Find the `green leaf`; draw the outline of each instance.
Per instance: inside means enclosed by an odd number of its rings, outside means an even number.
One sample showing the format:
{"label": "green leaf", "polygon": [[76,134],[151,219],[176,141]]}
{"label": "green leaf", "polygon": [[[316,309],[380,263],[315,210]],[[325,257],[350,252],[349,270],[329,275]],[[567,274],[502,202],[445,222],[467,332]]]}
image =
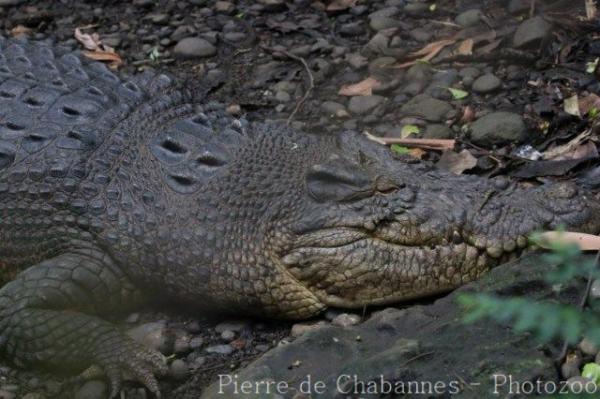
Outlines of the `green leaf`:
{"label": "green leaf", "polygon": [[586,63],[586,72],[590,74],[594,73],[598,66],[598,64],[600,60],[600,58],[596,58],[594,61]]}
{"label": "green leaf", "polygon": [[600,365],[596,363],[588,363],[583,367],[582,374],[581,372],[582,377],[588,378],[595,382],[596,384],[600,384]]}
{"label": "green leaf", "polygon": [[404,125],[401,130],[401,138],[405,138],[411,135],[412,134],[418,134],[420,131],[419,127],[415,125]]}
{"label": "green leaf", "polygon": [[454,99],[458,100],[466,98],[469,94],[467,91],[462,90],[449,87],[446,88],[451,92],[451,93]]}
{"label": "green leaf", "polygon": [[408,154],[410,153],[410,149],[406,147],[396,144],[392,144],[390,148],[391,148],[391,150],[399,154],[403,155]]}
{"label": "green leaf", "polygon": [[437,5],[434,3],[435,4],[431,4],[429,7],[429,9],[432,13],[433,12],[437,9]]}

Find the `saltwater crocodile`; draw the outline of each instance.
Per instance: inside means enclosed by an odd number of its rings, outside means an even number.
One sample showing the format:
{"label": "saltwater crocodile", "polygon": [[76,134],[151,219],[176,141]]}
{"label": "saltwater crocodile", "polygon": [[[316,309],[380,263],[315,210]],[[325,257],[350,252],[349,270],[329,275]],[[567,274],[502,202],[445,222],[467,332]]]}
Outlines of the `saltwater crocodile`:
{"label": "saltwater crocodile", "polygon": [[592,194],[570,183],[522,189],[505,180],[449,175],[423,165],[399,162],[388,149],[352,131],[333,135],[303,133],[275,124],[249,123],[229,117],[217,105],[203,104],[200,96],[171,82],[166,76],[147,73],[123,81],[103,65],[49,44],[1,39],[0,44],[0,285],[0,355],[19,366],[82,369],[94,364],[102,368],[111,382],[112,396],[118,392],[123,372],[129,372],[158,395],[155,374],[165,370],[162,356],[134,342],[102,317],[134,308],[149,298],[173,298],[200,308],[282,318],[307,318],[330,306],[354,308],[425,296],[452,289],[473,279],[526,246],[528,232],[562,224],[581,231],[596,232],[600,229],[600,208]]}

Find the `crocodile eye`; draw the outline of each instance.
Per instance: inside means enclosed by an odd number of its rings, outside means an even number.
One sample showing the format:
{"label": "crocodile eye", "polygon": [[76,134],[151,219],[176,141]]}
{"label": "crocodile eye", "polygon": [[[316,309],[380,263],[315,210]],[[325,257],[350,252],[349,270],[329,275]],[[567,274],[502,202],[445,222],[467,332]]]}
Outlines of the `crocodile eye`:
{"label": "crocodile eye", "polygon": [[371,196],[374,193],[372,180],[367,173],[361,166],[339,157],[329,159],[326,163],[313,165],[309,170],[306,176],[306,183],[308,192],[316,201],[333,201],[344,202],[351,201]]}

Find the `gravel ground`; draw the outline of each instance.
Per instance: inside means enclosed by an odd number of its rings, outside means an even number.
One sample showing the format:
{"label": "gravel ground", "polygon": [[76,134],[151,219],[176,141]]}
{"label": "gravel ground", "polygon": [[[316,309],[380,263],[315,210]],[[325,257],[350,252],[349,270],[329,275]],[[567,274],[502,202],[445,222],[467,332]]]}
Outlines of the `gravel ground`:
{"label": "gravel ground", "polygon": [[[408,150],[408,156],[439,163],[439,167],[486,176],[507,175],[533,180],[556,176],[569,178],[598,156],[595,143],[596,98],[592,95],[600,92],[595,63],[600,55],[600,42],[593,35],[599,21],[585,19],[584,1],[538,1],[532,9],[530,0],[350,1],[261,0],[251,1],[162,0],[104,1],[49,0],[0,0],[0,28],[6,36],[24,35],[36,39],[50,39],[75,49],[84,49],[74,34],[76,27],[88,34],[97,33],[103,45],[113,48],[123,61],[118,70],[127,75],[151,68],[173,75],[184,84],[207,91],[207,98],[225,103],[230,113],[254,120],[278,120],[308,130],[327,132],[354,129],[380,136],[402,138],[456,139],[456,154],[467,155],[468,167],[464,166],[465,157],[441,157],[439,152]],[[278,322],[184,316],[172,311],[157,312],[154,308],[117,319],[133,336],[169,355],[170,373],[160,382],[165,398],[187,397],[214,381],[217,374],[241,368],[271,348],[290,341],[312,326]],[[84,382],[0,366],[0,398],[44,399],[53,397],[104,398],[107,386],[100,380]],[[319,323],[359,324],[364,317],[329,311]],[[544,156],[587,130],[588,136],[559,159]],[[145,390],[134,385],[126,385],[123,398],[146,398]],[[564,104],[575,95],[579,104],[580,116]],[[542,157],[547,162],[542,169],[528,161]]]}

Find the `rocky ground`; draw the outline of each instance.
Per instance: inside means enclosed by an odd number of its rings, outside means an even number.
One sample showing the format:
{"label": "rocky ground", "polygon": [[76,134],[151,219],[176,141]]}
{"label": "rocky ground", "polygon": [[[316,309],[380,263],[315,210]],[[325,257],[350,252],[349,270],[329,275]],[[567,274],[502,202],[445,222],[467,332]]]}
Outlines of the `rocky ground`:
{"label": "rocky ground", "polygon": [[[529,181],[571,177],[586,170],[597,158],[595,122],[600,108],[598,65],[600,50],[597,17],[587,17],[583,0],[440,0],[436,1],[290,0],[223,1],[189,0],[78,1],[74,0],[0,0],[0,27],[4,35],[53,40],[79,50],[87,46],[91,56],[104,59],[124,74],[134,74],[151,67],[174,76],[179,80],[207,92],[207,98],[225,103],[230,113],[254,120],[279,120],[307,130],[331,132],[350,128],[400,142],[393,148],[413,161],[433,162],[456,173],[473,173],[488,177],[502,175]],[[374,316],[368,311],[359,315],[330,311],[315,326],[258,320],[224,319],[179,315],[171,310],[158,311],[154,308],[117,319],[133,336],[169,356],[170,371],[161,384],[165,398],[197,398],[218,374],[237,372],[274,347],[281,347],[310,331],[333,325],[327,332],[373,326],[394,309]],[[24,398],[39,399],[55,397],[102,398],[107,394],[104,382],[95,379],[86,383],[0,366],[0,399]],[[264,359],[280,359],[269,364],[271,376],[290,378],[285,371],[300,368],[280,349]],[[133,384],[123,389],[124,398],[146,398],[146,392]],[[435,141],[414,146],[407,140],[424,137]],[[468,350],[453,331],[457,353]],[[407,337],[407,354],[418,353]],[[451,306],[446,299],[433,310]],[[456,359],[451,356],[444,360],[449,368]],[[429,332],[440,335],[441,324]],[[434,320],[438,323],[454,323],[452,319]],[[449,147],[455,148],[443,153],[434,149]],[[435,341],[417,344],[436,347]],[[553,368],[544,362],[545,374]],[[284,368],[273,373],[274,364]],[[337,370],[325,367],[328,374]],[[591,179],[599,179],[591,170]]]}

